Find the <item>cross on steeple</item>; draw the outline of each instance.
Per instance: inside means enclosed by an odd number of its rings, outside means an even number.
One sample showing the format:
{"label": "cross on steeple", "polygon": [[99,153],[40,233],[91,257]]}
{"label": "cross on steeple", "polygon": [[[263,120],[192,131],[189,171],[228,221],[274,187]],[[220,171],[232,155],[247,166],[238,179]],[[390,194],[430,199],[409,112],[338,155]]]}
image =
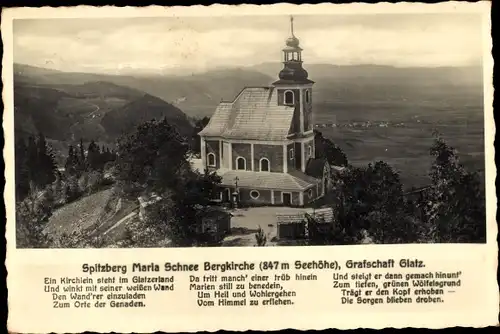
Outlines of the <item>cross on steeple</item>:
{"label": "cross on steeple", "polygon": [[286,39],[284,48],[282,50],[282,60],[284,67],[279,73],[279,79],[276,83],[288,84],[295,83],[299,83],[308,84],[313,82],[308,79],[308,74],[306,70],[302,68],[302,50],[299,39],[295,36],[294,27],[294,15],[289,15],[290,25],[290,36]]}

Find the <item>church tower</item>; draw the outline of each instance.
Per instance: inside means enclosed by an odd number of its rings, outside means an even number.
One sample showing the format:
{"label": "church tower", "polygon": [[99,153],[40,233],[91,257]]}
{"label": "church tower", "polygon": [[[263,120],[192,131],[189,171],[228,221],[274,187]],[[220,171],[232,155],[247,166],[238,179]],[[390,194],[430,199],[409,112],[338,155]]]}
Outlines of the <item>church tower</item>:
{"label": "church tower", "polygon": [[313,118],[312,101],[312,89],[314,82],[308,79],[308,72],[303,68],[302,51],[299,40],[294,34],[294,27],[293,17],[290,18],[290,36],[286,41],[286,46],[282,49],[283,55],[282,61],[284,66],[279,73],[279,79],[272,84],[277,89],[278,105],[287,105],[295,108],[294,115],[290,133],[290,139],[294,140],[294,145],[293,150],[288,148],[288,167],[293,167],[304,172],[306,167],[307,161],[315,157],[314,146]]}

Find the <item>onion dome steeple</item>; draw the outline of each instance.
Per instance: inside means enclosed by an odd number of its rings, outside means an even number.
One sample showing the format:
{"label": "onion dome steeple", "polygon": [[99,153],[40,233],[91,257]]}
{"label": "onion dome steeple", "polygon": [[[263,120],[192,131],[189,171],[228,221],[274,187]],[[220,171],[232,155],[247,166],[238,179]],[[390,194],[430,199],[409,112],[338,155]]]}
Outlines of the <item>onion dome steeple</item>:
{"label": "onion dome steeple", "polygon": [[294,35],[293,16],[290,19],[290,24],[291,34],[289,38],[285,41],[286,46],[282,49],[283,55],[283,61],[284,67],[279,73],[279,80],[274,83],[275,84],[306,83],[313,83],[308,78],[308,74],[306,70],[302,68],[302,60],[301,56],[302,50],[299,45],[300,43],[298,38]]}
{"label": "onion dome steeple", "polygon": [[298,38],[296,38],[294,34],[293,23],[293,16],[291,16],[290,19],[291,35],[286,41],[286,46],[294,48],[298,48],[299,46],[299,42]]}

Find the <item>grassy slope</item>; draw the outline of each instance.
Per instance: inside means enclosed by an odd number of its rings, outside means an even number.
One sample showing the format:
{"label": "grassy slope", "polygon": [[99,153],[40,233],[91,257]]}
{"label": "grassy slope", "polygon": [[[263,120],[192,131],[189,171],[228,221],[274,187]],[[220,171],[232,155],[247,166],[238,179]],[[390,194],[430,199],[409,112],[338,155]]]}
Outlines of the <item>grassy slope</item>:
{"label": "grassy slope", "polygon": [[99,219],[104,215],[109,208],[107,204],[112,198],[113,194],[112,189],[106,189],[68,204],[56,210],[53,214],[48,223],[46,228],[49,233],[53,234],[70,233],[76,229],[87,229],[99,223]]}
{"label": "grassy slope", "polygon": [[[84,197],[57,209],[52,216],[47,224],[46,231],[55,236],[60,235],[64,233],[68,234],[76,230],[84,230],[85,234],[91,236],[102,235],[106,230],[128,214],[137,208],[137,202],[121,200],[120,210],[115,211],[118,199],[114,194],[111,188]],[[108,241],[111,242],[122,236],[114,233]]]}

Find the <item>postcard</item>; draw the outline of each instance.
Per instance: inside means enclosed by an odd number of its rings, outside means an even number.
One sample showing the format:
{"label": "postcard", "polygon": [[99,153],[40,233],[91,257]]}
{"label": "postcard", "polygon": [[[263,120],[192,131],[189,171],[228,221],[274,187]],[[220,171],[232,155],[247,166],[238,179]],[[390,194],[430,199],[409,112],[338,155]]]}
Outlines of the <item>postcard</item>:
{"label": "postcard", "polygon": [[246,330],[413,327],[429,328],[497,326],[499,309],[494,136],[490,2],[436,4],[370,4],[266,5],[167,7],[113,7],[9,8],[2,11],[4,131],[5,191],[9,316],[8,327],[11,332],[124,332]]}

